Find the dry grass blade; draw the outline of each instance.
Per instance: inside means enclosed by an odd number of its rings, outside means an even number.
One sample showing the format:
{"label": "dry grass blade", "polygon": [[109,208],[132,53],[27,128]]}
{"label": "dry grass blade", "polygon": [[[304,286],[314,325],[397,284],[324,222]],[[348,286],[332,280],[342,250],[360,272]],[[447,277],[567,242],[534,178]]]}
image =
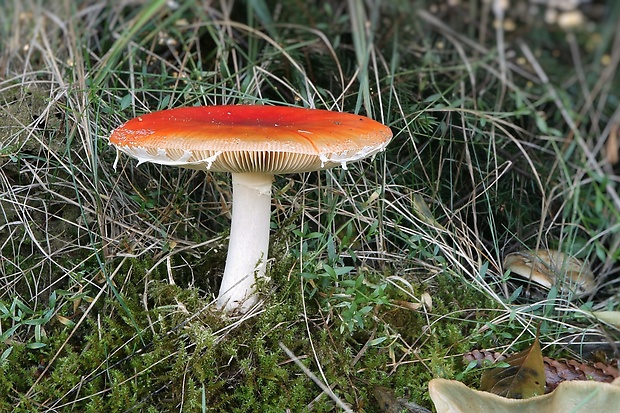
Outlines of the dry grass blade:
{"label": "dry grass blade", "polygon": [[338,396],[334,394],[332,390],[327,386],[302,363],[284,344],[280,342],[279,345],[280,347],[291,359],[315,384],[320,387],[322,391],[326,394],[341,408],[346,412],[353,412],[353,410],[341,400]]}

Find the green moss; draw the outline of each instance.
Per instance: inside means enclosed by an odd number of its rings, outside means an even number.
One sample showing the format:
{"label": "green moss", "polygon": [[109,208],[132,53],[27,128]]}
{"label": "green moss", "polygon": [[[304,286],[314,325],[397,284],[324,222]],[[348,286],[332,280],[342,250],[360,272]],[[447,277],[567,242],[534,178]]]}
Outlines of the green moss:
{"label": "green moss", "polygon": [[[153,264],[147,260],[129,260],[113,281],[123,300],[111,295],[97,304],[82,326],[63,347],[70,329],[58,324],[49,329],[49,342],[45,350],[35,351],[16,346],[9,360],[11,366],[19,366],[6,375],[7,380],[0,388],[0,397],[14,407],[36,380],[33,374],[42,356],[46,361],[59,351],[59,356],[28,398],[21,401],[18,411],[42,403],[49,406],[66,403],[82,411],[121,411],[131,406],[144,411],[168,411],[177,409],[181,401],[186,411],[200,410],[204,404],[214,411],[280,411],[284,405],[294,411],[304,411],[311,402],[316,412],[332,411],[333,403],[325,394],[317,399],[320,390],[279,348],[280,341],[302,358],[304,364],[318,376],[317,360],[335,393],[354,406],[363,406],[365,412],[378,412],[372,389],[379,384],[397,390],[399,395],[428,403],[426,392],[427,381],[434,377],[453,377],[463,369],[457,355],[484,341],[471,335],[476,326],[484,324],[484,316],[475,309],[492,305],[481,293],[447,273],[437,275],[429,285],[418,284],[418,294],[424,291],[432,295],[436,314],[446,314],[456,307],[468,311],[469,322],[463,322],[464,315],[434,319],[434,315],[372,302],[371,294],[382,279],[379,273],[370,273],[366,283],[354,290],[368,299],[373,308],[366,319],[364,328],[350,333],[341,329],[340,309],[320,302],[319,296],[334,300],[331,284],[326,291],[319,289],[314,298],[306,297],[306,313],[315,315],[308,320],[309,335],[304,320],[300,288],[301,276],[289,279],[292,260],[277,260],[271,275],[277,290],[267,297],[263,312],[233,328],[228,320],[207,306],[211,296],[198,290],[169,284],[166,275],[150,273],[145,305],[143,300],[145,273]],[[401,343],[418,343],[419,362],[400,363],[401,359],[415,360]],[[378,345],[364,348],[368,341],[388,333],[387,339]],[[387,299],[403,299],[399,291],[388,288],[384,291]],[[317,317],[328,307],[329,319]],[[463,288],[448,288],[456,282],[461,282]],[[434,327],[427,329],[430,315]]]}

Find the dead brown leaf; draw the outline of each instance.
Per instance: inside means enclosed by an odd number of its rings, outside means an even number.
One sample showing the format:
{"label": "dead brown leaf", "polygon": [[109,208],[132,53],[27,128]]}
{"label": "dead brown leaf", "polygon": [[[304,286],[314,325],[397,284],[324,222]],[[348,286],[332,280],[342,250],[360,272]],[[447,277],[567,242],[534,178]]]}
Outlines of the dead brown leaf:
{"label": "dead brown leaf", "polygon": [[487,391],[508,398],[522,399],[544,394],[546,380],[542,353],[537,336],[534,342],[528,349],[505,359],[502,363],[507,363],[509,367],[498,367],[485,371],[482,376],[480,390]]}

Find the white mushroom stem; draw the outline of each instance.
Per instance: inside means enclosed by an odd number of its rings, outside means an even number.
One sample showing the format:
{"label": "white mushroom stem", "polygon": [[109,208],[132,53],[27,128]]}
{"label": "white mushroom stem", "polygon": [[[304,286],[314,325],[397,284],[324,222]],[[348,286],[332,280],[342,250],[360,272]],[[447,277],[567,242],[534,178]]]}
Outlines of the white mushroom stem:
{"label": "white mushroom stem", "polygon": [[265,276],[266,263],[268,254],[271,206],[271,190],[273,175],[266,173],[232,173],[233,193],[232,218],[228,251],[225,270],[217,302],[218,307],[228,312],[236,309],[245,312],[256,302],[255,286],[256,280]]}

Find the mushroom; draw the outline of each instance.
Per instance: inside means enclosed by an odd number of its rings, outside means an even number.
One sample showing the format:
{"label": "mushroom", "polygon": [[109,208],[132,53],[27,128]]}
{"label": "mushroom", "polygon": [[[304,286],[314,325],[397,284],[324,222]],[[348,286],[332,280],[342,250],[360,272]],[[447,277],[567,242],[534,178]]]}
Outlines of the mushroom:
{"label": "mushroom", "polygon": [[226,265],[216,305],[229,313],[236,309],[244,313],[256,302],[255,281],[265,275],[268,250],[271,206],[271,187],[274,174],[309,172],[341,165],[345,170],[347,163],[371,156],[384,149],[392,137],[392,132],[388,127],[361,115],[305,108],[249,105],[216,106],[185,107],[146,114],[130,120],[112,132],[110,142],[123,152],[138,159],[138,163],[149,162],[195,169],[232,173],[233,194],[230,236]]}
{"label": "mushroom", "polygon": [[574,294],[581,296],[592,293],[596,288],[595,277],[589,266],[577,258],[556,250],[523,250],[507,254],[504,259],[503,266],[505,271],[509,270],[516,275],[527,281],[534,282],[547,289],[556,285],[561,292]]}

